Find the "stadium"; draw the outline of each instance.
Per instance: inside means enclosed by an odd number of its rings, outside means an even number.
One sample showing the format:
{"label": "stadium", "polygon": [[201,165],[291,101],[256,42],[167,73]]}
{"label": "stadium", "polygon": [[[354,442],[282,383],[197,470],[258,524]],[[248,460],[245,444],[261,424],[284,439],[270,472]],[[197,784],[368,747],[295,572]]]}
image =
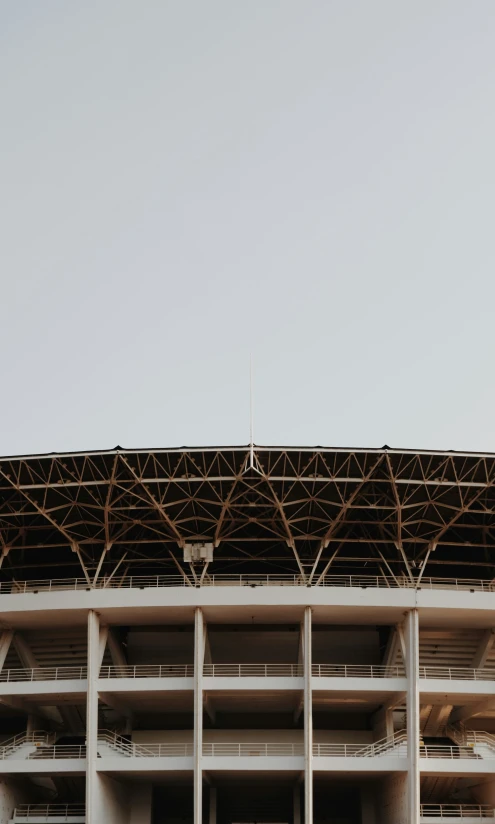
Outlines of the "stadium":
{"label": "stadium", "polygon": [[403,450],[260,447],[248,447],[100,451],[0,458],[0,824],[58,823],[93,824],[447,824],[495,824],[495,454]]}

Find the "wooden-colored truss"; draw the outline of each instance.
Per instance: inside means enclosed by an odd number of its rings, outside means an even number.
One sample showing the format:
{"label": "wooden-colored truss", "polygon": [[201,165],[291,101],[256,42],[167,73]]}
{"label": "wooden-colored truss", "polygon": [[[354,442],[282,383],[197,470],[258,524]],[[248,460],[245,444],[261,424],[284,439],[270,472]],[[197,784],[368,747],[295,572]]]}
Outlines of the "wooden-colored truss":
{"label": "wooden-colored truss", "polygon": [[372,572],[385,569],[386,574],[420,577],[428,566],[431,575],[470,575],[469,567],[476,567],[476,576],[492,578],[495,553],[495,456],[485,454],[305,448],[238,447],[139,451],[128,450],[7,458],[0,459],[0,543],[2,572],[16,577],[29,577],[23,570],[36,570],[40,576],[53,574],[53,565],[60,565],[60,550],[67,550],[63,565],[82,567],[88,579],[116,570],[176,572],[183,569],[183,548],[186,543],[207,542],[215,544],[213,571],[296,572],[312,583],[330,568]]}

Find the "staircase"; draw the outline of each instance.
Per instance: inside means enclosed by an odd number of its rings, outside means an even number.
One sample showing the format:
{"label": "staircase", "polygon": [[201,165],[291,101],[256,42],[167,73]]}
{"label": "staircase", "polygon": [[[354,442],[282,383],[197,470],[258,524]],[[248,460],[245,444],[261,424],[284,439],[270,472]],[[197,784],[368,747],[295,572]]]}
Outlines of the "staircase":
{"label": "staircase", "polygon": [[30,733],[23,733],[5,742],[0,749],[0,759],[5,760],[16,759],[28,759],[37,753],[41,748],[54,746],[55,740],[55,735],[43,732],[34,732]]}
{"label": "staircase", "polygon": [[447,733],[463,750],[467,750],[473,758],[473,754],[477,757],[485,759],[495,759],[495,736],[486,732],[480,731],[472,731],[459,728],[449,727]]}
{"label": "staircase", "polygon": [[[135,751],[135,746],[131,742],[115,733],[110,731],[104,730],[98,734],[98,755],[101,757],[115,756],[128,757],[134,755]],[[150,755],[154,754],[150,752]]]}

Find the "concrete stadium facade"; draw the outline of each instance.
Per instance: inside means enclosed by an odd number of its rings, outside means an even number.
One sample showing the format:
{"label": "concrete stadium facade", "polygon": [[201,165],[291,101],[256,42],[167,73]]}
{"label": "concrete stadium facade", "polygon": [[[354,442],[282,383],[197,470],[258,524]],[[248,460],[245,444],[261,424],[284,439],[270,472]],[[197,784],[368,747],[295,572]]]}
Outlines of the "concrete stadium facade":
{"label": "concrete stadium facade", "polygon": [[430,824],[437,821],[495,822],[495,589],[493,559],[495,459],[490,455],[369,450],[288,449],[252,447],[218,450],[112,451],[0,459],[1,580],[0,587],[0,824],[63,821],[84,824],[255,824]]}

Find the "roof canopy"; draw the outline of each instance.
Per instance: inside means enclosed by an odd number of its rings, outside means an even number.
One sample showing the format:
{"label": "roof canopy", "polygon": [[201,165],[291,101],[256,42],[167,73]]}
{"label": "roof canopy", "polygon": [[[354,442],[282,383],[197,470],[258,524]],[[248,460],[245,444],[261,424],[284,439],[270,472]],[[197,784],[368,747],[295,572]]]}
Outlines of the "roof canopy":
{"label": "roof canopy", "polygon": [[155,450],[126,450],[0,458],[0,541],[3,578],[29,579],[49,577],[109,575],[118,565],[121,571],[136,574],[177,572],[178,567],[189,573],[189,564],[184,561],[184,545],[204,542],[214,544],[211,573],[298,573],[312,581],[324,571],[416,576],[425,573],[436,577],[493,578],[495,555],[495,455],[487,454],[348,449],[261,447],[239,447]]}

